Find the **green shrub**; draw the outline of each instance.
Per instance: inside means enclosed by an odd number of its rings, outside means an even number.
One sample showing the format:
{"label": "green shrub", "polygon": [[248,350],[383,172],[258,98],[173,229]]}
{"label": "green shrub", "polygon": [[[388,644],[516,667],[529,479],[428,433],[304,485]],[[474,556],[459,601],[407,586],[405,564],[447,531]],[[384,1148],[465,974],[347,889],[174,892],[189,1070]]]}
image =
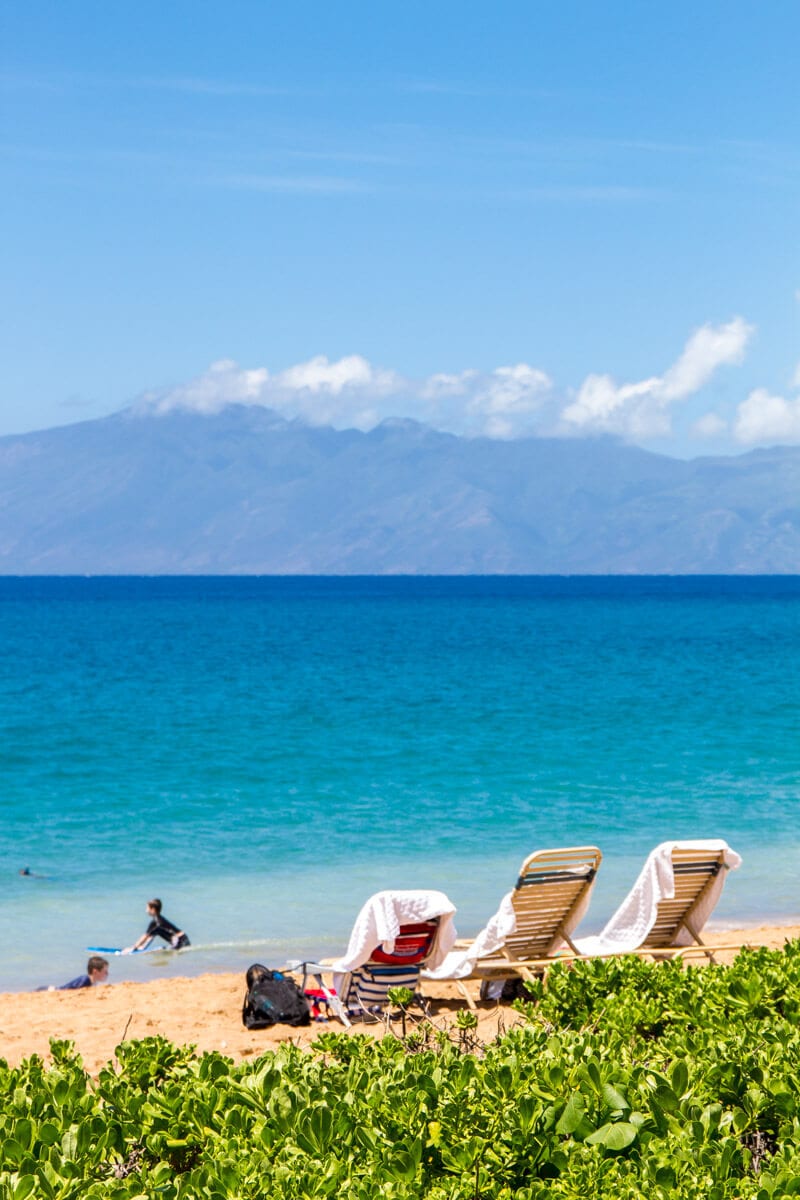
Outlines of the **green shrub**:
{"label": "green shrub", "polygon": [[684,968],[625,959],[557,965],[521,1007],[529,1020],[477,1054],[466,1052],[470,1021],[452,1043],[429,1027],[381,1041],[326,1032],[309,1054],[290,1045],[240,1065],[217,1053],[200,1055],[157,1038],[121,1045],[114,1065],[92,1080],[69,1045],[53,1042],[51,1065],[33,1057],[14,1070],[0,1062],[0,1196],[3,1200],[164,1197],[168,1200],[342,1197],[346,1200],[534,1200],[538,1197],[761,1200],[800,1194],[800,948],[795,943],[782,952],[743,952],[732,967]]}

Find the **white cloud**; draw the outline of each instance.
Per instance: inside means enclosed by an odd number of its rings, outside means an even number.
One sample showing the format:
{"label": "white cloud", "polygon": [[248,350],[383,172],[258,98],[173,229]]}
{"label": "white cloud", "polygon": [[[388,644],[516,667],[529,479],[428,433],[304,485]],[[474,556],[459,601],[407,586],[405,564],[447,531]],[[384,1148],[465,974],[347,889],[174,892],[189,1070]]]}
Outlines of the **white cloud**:
{"label": "white cloud", "polygon": [[436,400],[447,397],[464,395],[468,392],[471,381],[478,375],[477,371],[468,369],[459,373],[437,373],[428,377],[419,392],[423,399]]}
{"label": "white cloud", "polygon": [[436,373],[420,381],[411,380],[390,369],[375,366],[358,354],[333,360],[320,355],[271,375],[267,368],[245,369],[232,360],[220,360],[195,379],[169,390],[148,393],[139,400],[138,410],[162,414],[179,409],[211,414],[230,404],[262,405],[288,418],[299,418],[311,424],[370,429],[387,417],[410,416],[444,430],[497,437],[513,437],[534,431],[535,420],[553,384],[543,371],[523,363],[483,373],[470,368],[459,373]]}
{"label": "white cloud", "polygon": [[759,388],[751,392],[745,401],[739,405],[734,425],[734,435],[739,442],[748,445],[800,442],[800,397],[790,399],[770,394],[767,389]]}
{"label": "white cloud", "polygon": [[700,390],[720,366],[740,363],[753,328],[739,316],[720,326],[704,325],[692,334],[677,361],[661,376],[654,376],[636,383],[618,385],[610,375],[589,375],[579,389],[576,399],[565,407],[561,417],[565,428],[574,432],[611,432],[634,440],[666,435],[671,429],[670,406]]}
{"label": "white cloud", "polygon": [[655,377],[633,384],[618,386],[610,375],[591,375],[587,377],[579,390],[577,399],[563,410],[562,418],[567,427],[588,432],[605,431],[632,435],[635,427],[645,427],[652,434],[661,432],[668,423],[655,398],[662,379]]}
{"label": "white cloud", "polygon": [[719,366],[737,364],[742,361],[747,343],[754,330],[742,317],[736,317],[725,325],[718,326],[704,325],[692,334],[677,362],[663,376],[663,398],[668,401],[685,398],[705,385]]}
{"label": "white cloud", "polygon": [[552,381],[544,372],[525,363],[497,368],[477,384],[477,389],[467,403],[467,412],[473,416],[482,427],[482,432],[491,437],[506,438],[517,436],[529,424],[532,416],[539,413],[548,394],[552,388]]}
{"label": "white cloud", "polygon": [[[741,316],[721,325],[704,325],[691,335],[677,360],[663,374],[620,385],[608,374],[590,374],[566,401],[545,370],[525,362],[483,370],[440,371],[415,380],[354,354],[331,360],[322,354],[273,372],[265,367],[245,368],[227,358],[215,362],[196,378],[178,386],[143,395],[136,406],[137,410],[164,414],[178,409],[212,414],[231,404],[260,405],[288,419],[299,419],[309,424],[369,430],[387,418],[414,418],[437,429],[462,435],[510,438],[558,433],[584,436],[606,431],[639,442],[670,433],[673,407],[702,389],[719,367],[740,362],[753,329]],[[733,436],[741,443],[800,440],[800,399],[785,399],[758,388],[741,405],[730,424],[722,414],[709,412],[695,421],[691,431],[697,437]],[[800,365],[794,381],[800,387]]]}
{"label": "white cloud", "polygon": [[374,367],[361,356],[353,355],[334,361],[321,355],[273,375],[265,368],[243,369],[235,361],[226,359],[213,363],[205,373],[188,383],[160,393],[152,392],[144,395],[137,406],[139,410],[163,414],[176,410],[185,410],[208,414],[217,412],[229,404],[258,405],[271,408],[288,418],[299,417],[311,424],[329,424],[366,429],[373,427],[383,418],[374,407],[374,400],[400,390],[403,381],[396,373]]}
{"label": "white cloud", "polygon": [[363,356],[351,355],[331,363],[324,354],[313,358],[307,362],[290,367],[274,378],[275,386],[291,391],[329,392],[337,396],[347,388],[368,389],[375,395],[384,395],[396,390],[401,380],[395,372],[373,367]]}
{"label": "white cloud", "polygon": [[218,412],[228,404],[237,403],[249,404],[258,403],[268,383],[269,375],[268,369],[242,370],[234,360],[225,359],[213,362],[206,373],[165,393],[146,393],[139,406],[162,414],[175,409],[183,409],[208,414]]}

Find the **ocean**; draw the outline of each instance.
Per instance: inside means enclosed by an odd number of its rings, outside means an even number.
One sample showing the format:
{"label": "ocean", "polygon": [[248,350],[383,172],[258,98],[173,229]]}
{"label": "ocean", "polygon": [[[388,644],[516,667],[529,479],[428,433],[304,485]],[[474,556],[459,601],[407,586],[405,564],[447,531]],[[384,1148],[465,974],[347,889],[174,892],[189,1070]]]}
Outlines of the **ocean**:
{"label": "ocean", "polygon": [[16,990],[63,982],[84,969],[88,945],[127,946],[145,929],[147,899],[161,897],[165,914],[192,938],[191,950],[112,959],[111,981],[228,970],[336,953],[344,947],[354,915],[368,894],[383,887],[440,887],[454,900],[459,934],[477,932],[513,883],[521,859],[536,848],[597,844],[605,856],[583,932],[596,932],[626,893],[651,847],[668,838],[725,837],[745,861],[729,878],[713,922],[719,927],[800,919],[800,577],[199,578],[0,578],[0,718],[2,766],[0,849],[0,990]]}

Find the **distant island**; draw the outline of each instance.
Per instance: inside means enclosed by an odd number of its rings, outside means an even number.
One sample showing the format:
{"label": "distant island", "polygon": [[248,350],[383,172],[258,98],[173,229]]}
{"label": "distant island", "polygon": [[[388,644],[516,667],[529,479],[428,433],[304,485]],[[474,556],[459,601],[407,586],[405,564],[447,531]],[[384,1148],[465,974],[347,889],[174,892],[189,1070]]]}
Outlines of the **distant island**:
{"label": "distant island", "polygon": [[763,449],[737,456],[676,460],[609,439],[525,439],[510,441],[456,437],[407,420],[387,421],[367,433],[289,422],[268,409],[233,405],[212,416],[180,412],[157,415],[130,409],[102,419],[0,439],[0,574],[707,574],[793,574],[800,571],[800,446]]}

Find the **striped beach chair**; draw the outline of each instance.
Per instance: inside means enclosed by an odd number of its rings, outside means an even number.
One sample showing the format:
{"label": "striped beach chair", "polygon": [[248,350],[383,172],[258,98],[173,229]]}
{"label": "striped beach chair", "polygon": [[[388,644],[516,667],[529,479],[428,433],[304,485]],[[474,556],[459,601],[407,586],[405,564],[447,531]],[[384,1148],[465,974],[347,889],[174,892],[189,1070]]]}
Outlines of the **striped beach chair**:
{"label": "striped beach chair", "polygon": [[439,917],[426,921],[401,925],[399,934],[395,940],[394,949],[390,952],[379,946],[373,950],[369,960],[344,977],[340,984],[342,1001],[351,1016],[374,1012],[386,1005],[388,989],[403,987],[416,992],[419,985],[420,970],[432,951],[439,926]]}

